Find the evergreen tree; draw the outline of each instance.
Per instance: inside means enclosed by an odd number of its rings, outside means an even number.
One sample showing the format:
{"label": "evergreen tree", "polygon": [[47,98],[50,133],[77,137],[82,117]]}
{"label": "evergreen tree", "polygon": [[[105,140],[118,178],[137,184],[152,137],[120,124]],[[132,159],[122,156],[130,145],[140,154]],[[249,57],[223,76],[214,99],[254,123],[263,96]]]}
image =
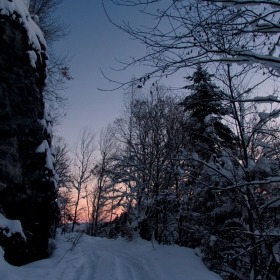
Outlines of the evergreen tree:
{"label": "evergreen tree", "polygon": [[[236,134],[233,138],[232,145],[227,145],[231,141],[224,142],[219,133],[215,140],[215,134],[208,137],[209,141],[213,139],[213,148],[208,144],[211,150],[204,151],[198,145],[204,140],[205,130],[196,135],[197,146],[191,147],[194,151],[199,147],[196,159],[197,165],[190,170],[185,192],[190,194],[186,203],[184,217],[181,226],[184,230],[181,243],[190,247],[200,247],[204,261],[210,269],[216,271],[225,279],[278,279],[276,275],[279,275],[279,242],[275,234],[279,227],[277,216],[280,198],[279,191],[279,163],[278,159],[279,151],[277,144],[279,140],[279,130],[273,120],[279,116],[280,110],[272,108],[261,113],[256,103],[263,101],[264,97],[253,97],[247,87],[242,94],[234,75],[229,67],[227,75],[232,113],[228,116],[230,123],[235,125],[234,130]],[[208,124],[208,113],[212,111],[212,116],[222,119],[223,115],[219,110],[206,109],[208,102],[200,103],[193,97],[188,104],[199,104],[190,111],[190,118],[196,120],[200,119],[202,126]],[[191,136],[197,128],[193,125],[193,129],[188,132]],[[201,91],[203,82],[200,78],[200,84],[196,84]],[[210,96],[205,94],[202,101]],[[216,133],[215,126],[211,130]]]}
{"label": "evergreen tree", "polygon": [[217,176],[215,172],[209,172],[207,165],[212,166],[227,150],[233,153],[236,148],[236,137],[230,128],[222,122],[223,117],[230,115],[230,107],[222,101],[225,97],[225,93],[216,85],[212,81],[213,76],[199,65],[192,76],[186,77],[192,83],[184,87],[190,91],[181,104],[185,111],[189,113],[189,118],[186,133],[188,140],[188,150],[187,155],[192,158],[194,154],[197,160],[189,161],[188,176],[185,185],[184,193],[188,193],[188,199],[183,207],[182,217],[180,226],[181,232],[179,243],[189,247],[199,247],[213,232],[215,221],[212,214],[217,206],[220,198],[212,187],[213,185],[222,184],[223,180]]}
{"label": "evergreen tree", "polygon": [[211,81],[212,75],[209,73],[199,65],[194,73],[192,77],[188,77],[186,78],[193,83],[184,87],[186,89],[190,90],[191,92],[184,100],[181,104],[184,108],[184,109],[190,113],[190,124],[187,133],[190,138],[190,146],[195,148],[196,153],[204,160],[208,160],[211,155],[217,152],[217,145],[226,147],[233,146],[235,137],[233,133],[228,126],[222,123],[222,118],[230,113],[230,107],[226,106],[222,100],[225,94],[222,90]]}

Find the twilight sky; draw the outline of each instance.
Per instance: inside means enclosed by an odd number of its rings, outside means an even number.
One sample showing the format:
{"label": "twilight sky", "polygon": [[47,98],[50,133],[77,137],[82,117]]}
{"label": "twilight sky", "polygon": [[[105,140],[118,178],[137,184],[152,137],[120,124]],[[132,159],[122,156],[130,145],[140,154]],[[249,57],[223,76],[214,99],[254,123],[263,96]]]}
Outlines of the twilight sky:
{"label": "twilight sky", "polygon": [[[110,69],[110,67],[120,68],[120,64],[114,59],[129,61],[130,55],[136,55],[145,51],[144,47],[137,42],[130,40],[128,36],[109,22],[102,7],[102,1],[96,0],[85,0],[81,1],[73,0],[65,0],[58,9],[57,13],[64,23],[70,25],[71,32],[67,39],[54,44],[57,52],[63,54],[68,53],[72,60],[70,64],[70,72],[74,79],[69,84],[69,88],[66,92],[70,104],[67,115],[62,121],[62,125],[56,128],[56,134],[64,136],[69,144],[78,137],[77,135],[82,127],[89,126],[97,133],[111,121],[120,116],[122,109],[123,95],[123,90],[104,92],[98,90],[97,88],[101,88],[108,89],[114,87],[102,75],[100,68],[111,78],[123,81],[129,80],[133,75],[137,76],[141,73],[139,68],[135,67],[125,72],[117,72]],[[115,20],[121,23],[124,20],[132,20],[137,22],[137,18],[132,8],[118,8],[107,1],[108,5],[108,12]]]}
{"label": "twilight sky", "polygon": [[[134,76],[138,77],[145,72],[142,66],[135,66],[125,71],[114,71],[110,68],[121,68],[121,64],[115,60],[130,62],[130,56],[137,57],[145,52],[145,47],[136,41],[130,40],[128,35],[109,22],[103,9],[101,0],[64,0],[57,10],[57,14],[65,24],[70,25],[71,32],[67,39],[56,43],[55,47],[58,53],[64,54],[68,53],[72,60],[70,64],[70,72],[74,79],[69,82],[69,89],[66,90],[66,95],[69,99],[69,107],[66,118],[63,119],[61,125],[55,128],[55,134],[63,136],[70,145],[77,137],[81,128],[88,126],[98,135],[101,129],[116,118],[121,116],[123,105],[123,94],[124,90],[108,91],[99,91],[98,88],[108,89],[116,87],[107,81],[103,76],[100,69],[110,78],[119,81],[128,81]],[[146,26],[151,26],[151,20],[147,15],[146,19],[141,13],[136,12],[138,8],[124,7],[120,7],[112,4],[110,0],[105,0],[106,8],[110,16],[116,23],[129,22],[134,26],[138,26],[142,24]],[[191,73],[183,72],[177,73],[170,79],[160,81],[167,86],[170,82],[174,85],[184,85],[183,77]],[[259,92],[263,95],[264,89]]]}

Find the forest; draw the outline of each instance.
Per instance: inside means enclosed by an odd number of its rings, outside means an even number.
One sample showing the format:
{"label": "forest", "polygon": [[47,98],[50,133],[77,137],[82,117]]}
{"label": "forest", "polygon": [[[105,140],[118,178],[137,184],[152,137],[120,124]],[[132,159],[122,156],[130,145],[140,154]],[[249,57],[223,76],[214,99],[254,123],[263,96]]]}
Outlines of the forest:
{"label": "forest", "polygon": [[[279,190],[279,106],[277,77],[279,72],[278,25],[279,5],[277,1],[253,1],[249,3],[242,1],[201,1],[176,1],[160,6],[161,1],[113,1],[119,5],[143,6],[142,13],[150,14],[156,18],[155,26],[148,29],[134,28],[124,23],[118,27],[146,46],[147,54],[124,65],[124,69],[136,63],[149,65],[150,71],[139,78],[135,78],[119,86],[126,86],[125,113],[102,131],[98,142],[99,160],[87,169],[92,150],[90,133],[84,129],[73,159],[75,183],[70,184],[75,196],[75,211],[68,209],[67,203],[63,204],[62,211],[65,222],[69,218],[75,223],[78,218],[80,200],[85,199],[82,209],[86,211],[89,234],[110,237],[120,234],[129,240],[138,234],[143,238],[165,244],[176,244],[199,249],[205,264],[226,279],[277,279],[279,272],[279,205],[280,201]],[[193,74],[184,78],[185,86],[179,89],[171,88],[161,83],[161,77],[173,75],[186,67],[193,68]],[[88,180],[91,175],[94,182],[90,192]],[[64,202],[68,201],[66,188],[60,194],[66,196]],[[269,94],[262,93],[264,87],[269,88]]]}
{"label": "forest", "polygon": [[[225,277],[238,273],[240,279],[247,279],[252,267],[268,275],[277,277],[279,270],[279,161],[279,125],[276,120],[280,110],[272,105],[277,98],[275,94],[264,101],[269,105],[263,106],[264,97],[254,95],[254,91],[242,90],[239,73],[231,71],[229,66],[223,67],[223,90],[214,83],[215,78],[199,65],[188,81],[184,94],[176,95],[169,89],[155,82],[147,92],[136,86],[132,86],[126,96],[125,113],[102,131],[97,146],[93,140],[93,134],[87,129],[83,130],[71,153],[62,139],[58,139],[57,147],[56,169],[60,178],[60,198],[62,214],[62,222],[72,231],[76,222],[86,221],[86,230],[89,235],[115,238],[120,235],[131,241],[137,236],[163,244],[174,244],[199,249],[204,261],[210,269]],[[98,160],[94,160],[96,147],[98,151]]]}
{"label": "forest", "polygon": [[[106,77],[115,90],[122,88],[124,97],[123,112],[97,135],[88,127],[84,127],[71,146],[69,140],[51,133],[52,144],[38,147],[37,153],[46,153],[47,168],[52,171],[56,187],[56,201],[60,208],[59,221],[53,224],[65,232],[73,232],[82,224],[87,235],[115,239],[121,236],[129,242],[140,237],[154,244],[175,245],[192,248],[208,268],[226,280],[239,279],[279,279],[280,271],[280,149],[279,108],[280,38],[280,2],[276,0],[214,0],[210,1],[178,0],[169,1],[155,0],[109,0],[117,6],[139,7],[139,12],[154,18],[155,24],[147,28],[124,22],[120,24],[113,21],[106,9],[106,0],[102,0],[109,21],[133,39],[142,43],[146,51],[144,56],[132,57],[130,62],[121,64],[121,69],[126,70],[144,64],[148,70],[140,77],[129,77],[123,82]],[[68,58],[49,52],[49,69],[43,94],[44,101],[49,107],[49,115],[45,125],[47,132],[49,124],[55,125],[61,118],[66,102],[63,92],[67,81],[71,80]],[[37,24],[43,31],[49,45],[67,35],[68,28],[52,17],[52,11],[48,5],[54,8],[63,1],[32,1],[28,2],[30,14],[45,18]],[[164,83],[164,79],[181,74],[183,69],[188,69],[190,75],[183,77],[184,87],[174,87]]]}

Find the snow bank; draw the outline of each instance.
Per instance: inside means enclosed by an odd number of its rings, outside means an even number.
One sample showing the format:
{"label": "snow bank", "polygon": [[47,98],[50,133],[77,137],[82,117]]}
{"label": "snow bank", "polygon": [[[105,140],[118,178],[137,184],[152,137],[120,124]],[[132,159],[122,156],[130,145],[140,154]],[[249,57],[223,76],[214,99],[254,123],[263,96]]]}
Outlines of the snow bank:
{"label": "snow bank", "polygon": [[154,243],[155,249],[151,243],[141,239],[130,242],[127,242],[123,239],[112,240],[87,236],[81,238],[79,243],[73,251],[69,250],[72,244],[65,241],[74,236],[72,234],[63,238],[59,234],[57,241],[57,248],[49,259],[42,260],[20,267],[13,267],[4,262],[0,255],[0,274],[6,280],[50,280],[54,279],[67,280],[136,280],[182,280],[186,279],[197,280],[222,280],[219,276],[206,268],[198,256],[195,255],[194,250],[187,248],[176,246],[161,246]]}

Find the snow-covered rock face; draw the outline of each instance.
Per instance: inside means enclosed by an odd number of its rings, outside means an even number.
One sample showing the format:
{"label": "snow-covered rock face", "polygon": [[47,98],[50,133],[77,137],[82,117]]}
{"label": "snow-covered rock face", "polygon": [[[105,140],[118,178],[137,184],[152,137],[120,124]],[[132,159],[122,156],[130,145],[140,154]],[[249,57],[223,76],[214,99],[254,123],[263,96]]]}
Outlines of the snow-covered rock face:
{"label": "snow-covered rock face", "polygon": [[28,10],[30,2],[29,0],[22,0]]}
{"label": "snow-covered rock face", "polygon": [[28,9],[29,5],[29,0],[0,0],[0,15],[4,15],[9,16],[15,20],[19,23],[23,25],[27,32],[28,42],[32,48],[29,52],[30,64],[35,68],[37,58],[37,54],[42,60],[42,52],[46,58],[46,52],[47,46],[42,32],[34,21],[29,13]]}
{"label": "snow-covered rock face", "polygon": [[[53,145],[48,141],[45,138],[42,143],[37,147],[36,152],[37,153],[41,153],[45,154],[45,166],[49,171],[50,175],[49,179],[54,182],[55,188],[56,190],[57,188],[57,183],[59,179],[59,178],[54,168],[55,156],[55,149]],[[48,137],[52,137],[52,130],[51,119],[50,114],[46,105],[45,103],[44,114],[44,115],[43,119],[39,119],[38,121],[42,126],[43,130],[50,136]]]}
{"label": "snow-covered rock face", "polygon": [[5,229],[4,231],[3,229],[3,234],[9,237],[13,234],[18,233],[20,233],[23,238],[26,239],[26,238],[23,232],[21,224],[19,220],[10,220],[6,219],[0,212],[0,228]]}
{"label": "snow-covered rock face", "polygon": [[[43,125],[39,120],[46,122],[42,92],[45,86],[46,72],[46,45],[41,31],[31,18],[25,5],[22,0],[0,0],[0,88],[0,211],[2,219],[0,223],[0,245],[5,252],[5,259],[12,264],[19,265],[43,258],[48,256],[48,240],[50,236],[50,228],[59,221],[59,212],[56,200],[57,195],[54,171],[52,167],[53,153],[51,149],[51,128],[49,124]],[[47,152],[35,153],[41,143],[45,143],[49,148]]]}

